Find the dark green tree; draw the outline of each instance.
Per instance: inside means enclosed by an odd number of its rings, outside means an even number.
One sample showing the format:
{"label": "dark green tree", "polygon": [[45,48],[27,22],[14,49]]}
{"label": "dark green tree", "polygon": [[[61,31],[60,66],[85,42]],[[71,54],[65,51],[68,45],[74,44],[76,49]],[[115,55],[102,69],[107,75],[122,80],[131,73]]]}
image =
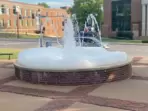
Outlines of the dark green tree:
{"label": "dark green tree", "polygon": [[98,23],[102,23],[103,19],[103,12],[102,8],[103,0],[74,0],[74,6],[72,8],[72,13],[75,13],[77,15],[78,21],[80,25],[80,27],[83,26],[86,19],[88,15],[89,14],[91,13],[95,15],[97,19]]}
{"label": "dark green tree", "polygon": [[37,4],[46,8],[49,8],[49,5],[47,3],[43,2],[41,3],[39,3]]}

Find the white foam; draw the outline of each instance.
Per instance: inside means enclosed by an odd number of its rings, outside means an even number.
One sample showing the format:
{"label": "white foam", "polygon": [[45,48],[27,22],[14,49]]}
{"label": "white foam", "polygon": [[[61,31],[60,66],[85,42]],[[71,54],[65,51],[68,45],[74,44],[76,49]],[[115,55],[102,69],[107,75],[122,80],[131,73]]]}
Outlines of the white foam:
{"label": "white foam", "polygon": [[28,49],[23,51],[18,55],[17,64],[18,65],[25,68],[43,70],[68,70],[87,69],[101,68],[108,67],[114,67],[114,66],[126,64],[128,62],[129,62],[127,54],[124,52],[110,52],[105,49],[101,47],[85,47],[87,48],[81,47],[76,47],[73,35],[73,28],[70,19],[68,19],[67,23],[65,26],[66,32],[65,30],[64,44],[64,48],[49,47],[47,48],[38,48]]}
{"label": "white foam", "polygon": [[65,53],[65,50],[61,48],[57,48],[51,47],[53,48],[37,48],[25,50],[19,54],[18,58],[17,63],[18,64],[26,68],[36,69],[45,70],[65,70],[86,69],[106,67],[110,67],[123,64],[129,61],[126,53],[122,52],[109,52],[104,49],[100,47],[96,48],[85,48],[79,47]]}

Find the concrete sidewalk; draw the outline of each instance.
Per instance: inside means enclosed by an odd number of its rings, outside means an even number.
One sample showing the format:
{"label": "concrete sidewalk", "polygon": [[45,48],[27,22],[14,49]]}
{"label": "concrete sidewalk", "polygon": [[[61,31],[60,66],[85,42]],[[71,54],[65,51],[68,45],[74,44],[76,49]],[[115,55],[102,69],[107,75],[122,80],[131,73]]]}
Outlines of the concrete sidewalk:
{"label": "concrete sidewalk", "polygon": [[14,69],[12,65],[12,63],[5,64],[5,60],[3,63],[1,60],[0,71],[0,106],[0,110],[3,111],[148,111],[148,95],[147,97],[148,91],[148,58],[146,57],[144,58],[136,58],[134,63],[133,64],[133,77],[127,80],[120,81],[116,82],[101,84],[97,85],[75,86],[62,86],[46,85],[42,85],[32,84],[17,80],[16,79],[14,75]]}

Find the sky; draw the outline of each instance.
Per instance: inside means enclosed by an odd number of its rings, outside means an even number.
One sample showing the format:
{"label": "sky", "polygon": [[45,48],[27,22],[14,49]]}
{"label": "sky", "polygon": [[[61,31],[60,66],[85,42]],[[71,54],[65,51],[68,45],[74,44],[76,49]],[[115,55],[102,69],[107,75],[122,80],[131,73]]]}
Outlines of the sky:
{"label": "sky", "polygon": [[27,3],[36,4],[40,2],[47,2],[45,3],[49,4],[50,7],[54,8],[58,8],[62,6],[71,6],[73,4],[73,0],[11,0],[14,1],[23,2]]}

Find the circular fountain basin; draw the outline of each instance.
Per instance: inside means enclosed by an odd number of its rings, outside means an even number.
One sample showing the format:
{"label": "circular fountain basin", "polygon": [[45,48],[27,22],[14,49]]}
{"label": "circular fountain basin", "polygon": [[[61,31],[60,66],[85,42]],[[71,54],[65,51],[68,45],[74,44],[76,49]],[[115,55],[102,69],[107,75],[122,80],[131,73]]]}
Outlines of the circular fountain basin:
{"label": "circular fountain basin", "polygon": [[25,50],[20,53],[16,62],[14,65],[15,67],[15,73],[16,75],[19,79],[34,83],[59,84],[57,85],[87,84],[93,84],[112,81],[125,79],[130,77],[132,73],[131,63],[131,59],[129,58],[128,57],[126,53],[122,52],[110,52],[105,49],[101,47],[79,47],[73,48],[70,50],[63,48],[59,48],[51,47],[49,48],[36,48]]}

